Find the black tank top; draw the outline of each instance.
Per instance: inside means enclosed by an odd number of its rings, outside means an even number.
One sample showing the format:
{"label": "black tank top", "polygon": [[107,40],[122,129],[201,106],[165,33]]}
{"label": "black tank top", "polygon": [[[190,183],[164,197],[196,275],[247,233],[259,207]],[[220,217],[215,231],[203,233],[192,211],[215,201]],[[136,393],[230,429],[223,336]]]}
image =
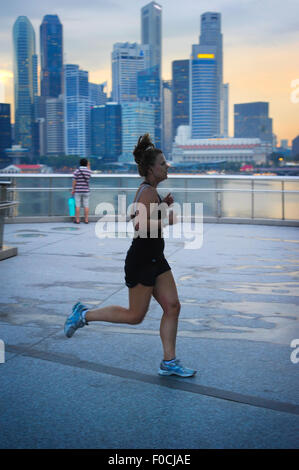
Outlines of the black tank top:
{"label": "black tank top", "polygon": [[[145,182],[141,183],[139,190],[138,190],[136,199],[133,204],[137,204],[137,203],[142,192],[145,187],[141,188],[142,185],[151,186],[149,183]],[[160,227],[158,230],[158,238],[163,238],[162,235],[162,230]],[[137,210],[135,210],[131,217],[132,220],[136,217],[137,213],[136,215]],[[158,220],[161,220],[161,211],[158,211]],[[162,201],[162,200],[159,194],[157,192],[159,200],[159,205]],[[147,233],[147,238],[150,238],[150,232]],[[135,238],[141,238],[139,236]],[[134,227],[135,231],[137,230]],[[135,207],[136,209],[136,206]]]}

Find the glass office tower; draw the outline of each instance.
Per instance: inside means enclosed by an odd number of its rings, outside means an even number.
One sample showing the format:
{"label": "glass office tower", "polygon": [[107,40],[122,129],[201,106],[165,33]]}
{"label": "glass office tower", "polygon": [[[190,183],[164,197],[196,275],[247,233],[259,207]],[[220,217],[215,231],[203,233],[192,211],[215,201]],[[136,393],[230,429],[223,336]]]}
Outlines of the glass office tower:
{"label": "glass office tower", "polygon": [[163,131],[162,140],[162,148],[166,159],[170,159],[172,150],[172,84],[171,80],[162,82],[162,127]]}
{"label": "glass office tower", "polygon": [[157,147],[161,147],[161,142],[162,138],[161,133],[161,129],[162,125],[161,120],[161,106],[160,91],[161,87],[159,71],[159,67],[155,66],[142,71],[138,73],[137,80],[137,95],[139,100],[142,101],[152,103],[154,107],[155,119],[155,131],[153,137],[154,142]]}
{"label": "glass office tower", "polygon": [[57,15],[45,15],[42,23],[40,26],[40,44],[41,66],[41,73],[40,77],[41,89],[41,96],[55,98],[63,93],[63,28]]}
{"label": "glass office tower", "polygon": [[105,105],[107,101],[107,95],[105,91],[104,90],[106,86],[106,82],[101,84],[97,84],[89,82],[89,95],[90,105],[92,106],[96,106]]}
{"label": "glass office tower", "polygon": [[105,161],[117,161],[122,152],[122,107],[120,104],[112,102],[107,102],[105,109]]}
{"label": "glass office tower", "polygon": [[162,7],[157,2],[152,1],[141,9],[141,44],[150,46],[150,60],[149,67],[159,66],[159,75],[161,78],[161,70],[162,48]]}
{"label": "glass office tower", "polygon": [[[146,100],[154,104],[155,110],[155,127],[154,140],[156,146],[161,147],[162,145],[162,83],[161,79],[162,69],[162,6],[153,1],[141,8],[141,43],[149,48],[149,58],[148,63],[145,63],[145,68],[149,69],[147,73],[149,80],[145,78],[146,74],[144,76],[145,81],[147,81],[147,89],[149,93],[149,81],[155,82],[155,97],[147,97]],[[143,87],[143,99],[144,101],[144,92],[145,88]]]}
{"label": "glass office tower", "polygon": [[292,141],[292,156],[294,157],[298,156],[299,158],[299,135],[295,137]]}
{"label": "glass office tower", "polygon": [[58,96],[60,97],[54,98],[47,98],[46,117],[46,123],[47,145],[47,155],[63,155],[65,150],[64,141],[64,104],[63,95]]}
{"label": "glass office tower", "polygon": [[192,52],[192,57],[190,61],[190,108],[191,138],[196,139],[218,137],[220,132],[219,123],[220,110],[217,90],[218,86],[216,52],[216,48],[212,46],[207,46],[193,45]]}
{"label": "glass office tower", "polygon": [[36,104],[38,88],[37,79],[37,57],[35,53],[35,33],[31,23],[26,16],[19,16],[15,22],[13,28],[14,73],[14,89],[15,111],[15,144],[21,145],[22,147],[33,151],[33,125],[35,118]]}
{"label": "glass office tower", "polygon": [[[40,26],[40,50],[41,60],[40,83],[41,96],[39,106],[39,117],[44,119],[40,124],[39,129],[46,139],[41,146],[41,135],[39,136],[40,152],[43,145],[47,154],[64,153],[61,149],[64,145],[61,136],[64,131],[63,112],[61,116],[61,109],[63,90],[63,28],[57,15],[45,15]],[[58,110],[57,117],[53,120],[55,113],[55,107]],[[51,121],[47,120],[51,115]]]}
{"label": "glass office tower", "polygon": [[64,84],[65,92],[64,108],[65,128],[65,153],[68,155],[77,155],[83,157],[88,157],[90,150],[90,110],[89,97],[88,72],[80,69],[78,65],[69,64],[64,67],[64,72],[65,80]]}
{"label": "glass office tower", "polygon": [[250,103],[234,104],[234,137],[259,138],[264,141],[272,143],[272,120],[269,116],[269,102],[252,102]]}
{"label": "glass office tower", "polygon": [[183,125],[189,125],[189,60],[177,60],[172,62],[172,134],[174,140],[178,126]]}
{"label": "glass office tower", "polygon": [[105,154],[105,113],[106,105],[96,105],[91,108],[91,155],[100,157],[104,158]]}
{"label": "glass office tower", "polygon": [[6,157],[5,150],[6,149],[10,148],[12,143],[11,128],[10,104],[4,103],[0,103],[0,159]]}
{"label": "glass office tower", "polygon": [[93,106],[91,109],[91,154],[102,158],[104,162],[116,162],[122,151],[122,134],[121,105],[113,102],[109,102],[105,105]]}
{"label": "glass office tower", "polygon": [[93,106],[91,109],[91,154],[102,158],[104,162],[116,162],[121,153],[122,147],[121,115],[121,105],[113,102],[109,102],[105,105]]}
{"label": "glass office tower", "polygon": [[223,61],[221,25],[221,13],[207,12],[201,15],[201,25],[200,44],[192,46],[192,57],[190,63],[190,118],[192,131],[192,138],[205,138],[220,137],[224,126],[221,121],[222,95],[222,75]]}
{"label": "glass office tower", "polygon": [[145,57],[143,49],[138,43],[125,43],[117,43],[113,45],[112,60],[112,98],[113,102],[121,103],[125,101],[137,101],[137,73],[145,69]]}
{"label": "glass office tower", "polygon": [[228,137],[229,135],[229,84],[227,83],[222,85],[222,89],[221,110],[221,136],[224,137]]}
{"label": "glass office tower", "polygon": [[155,133],[155,108],[153,103],[142,101],[138,101],[136,102],[128,102],[122,104],[122,153],[127,154],[132,156],[132,153],[140,136],[148,132],[153,140]]}

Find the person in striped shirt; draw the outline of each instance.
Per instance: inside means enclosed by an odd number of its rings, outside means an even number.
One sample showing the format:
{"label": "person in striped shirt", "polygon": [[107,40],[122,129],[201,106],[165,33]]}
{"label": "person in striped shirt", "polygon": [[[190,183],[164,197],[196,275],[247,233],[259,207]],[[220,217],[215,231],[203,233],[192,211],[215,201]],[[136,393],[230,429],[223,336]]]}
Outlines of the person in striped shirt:
{"label": "person in striped shirt", "polygon": [[90,165],[87,159],[83,158],[80,161],[80,168],[76,169],[73,175],[72,195],[74,195],[76,207],[74,223],[80,224],[80,208],[82,204],[84,211],[84,220],[86,224],[88,224],[89,206],[89,198],[90,192],[89,185],[89,181],[92,173],[90,169]]}

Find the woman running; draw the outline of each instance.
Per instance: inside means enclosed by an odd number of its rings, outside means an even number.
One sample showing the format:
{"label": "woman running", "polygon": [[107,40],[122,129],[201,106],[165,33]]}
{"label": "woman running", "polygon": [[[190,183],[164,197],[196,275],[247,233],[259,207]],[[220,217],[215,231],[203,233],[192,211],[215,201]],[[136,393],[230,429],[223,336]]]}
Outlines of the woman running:
{"label": "woman running", "polygon": [[[164,355],[158,373],[162,375],[177,375],[183,377],[190,377],[195,375],[195,370],[185,368],[176,357],[176,342],[178,322],[180,307],[176,285],[169,265],[164,256],[163,226],[175,224],[175,215],[170,208],[165,217],[162,217],[163,206],[169,207],[173,202],[173,197],[169,194],[162,200],[157,192],[157,185],[167,178],[168,165],[162,151],[154,146],[148,133],[140,137],[133,153],[137,164],[139,173],[144,179],[136,193],[134,201],[136,210],[132,216],[135,232],[135,236],[127,253],[125,264],[125,278],[126,284],[129,289],[129,307],[111,306],[91,310],[79,302],[73,306],[72,313],[66,320],[64,328],[65,335],[70,338],[76,330],[94,321],[99,321],[137,325],[142,322],[148,310],[152,295],[161,306],[163,311],[160,326],[160,334]],[[164,203],[158,209],[160,202]]]}

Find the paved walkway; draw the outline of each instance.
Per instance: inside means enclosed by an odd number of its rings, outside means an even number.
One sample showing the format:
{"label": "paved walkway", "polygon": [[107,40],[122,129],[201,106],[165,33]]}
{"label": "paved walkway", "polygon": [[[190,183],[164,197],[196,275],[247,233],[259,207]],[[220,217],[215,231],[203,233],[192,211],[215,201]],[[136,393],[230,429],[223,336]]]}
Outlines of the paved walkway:
{"label": "paved walkway", "polygon": [[1,448],[193,449],[210,448],[299,448],[299,354],[290,343],[297,338],[299,348],[299,246],[298,229],[290,227],[204,224],[203,245],[196,249],[186,249],[181,239],[166,239],[166,255],[172,267],[182,306],[179,328],[177,354],[187,366],[199,369],[198,373],[193,379],[163,378],[156,375],[162,352],[159,335],[160,307],[153,299],[144,323],[136,326],[94,323],[79,331],[70,339],[65,338],[63,331],[64,320],[77,299],[90,306],[116,304],[127,305],[127,291],[123,279],[123,263],[130,241],[127,237],[99,239],[95,234],[95,224],[75,226],[68,223],[5,225],[5,244],[18,247],[19,256],[1,261],[0,338],[5,342],[5,363],[0,364]]}

